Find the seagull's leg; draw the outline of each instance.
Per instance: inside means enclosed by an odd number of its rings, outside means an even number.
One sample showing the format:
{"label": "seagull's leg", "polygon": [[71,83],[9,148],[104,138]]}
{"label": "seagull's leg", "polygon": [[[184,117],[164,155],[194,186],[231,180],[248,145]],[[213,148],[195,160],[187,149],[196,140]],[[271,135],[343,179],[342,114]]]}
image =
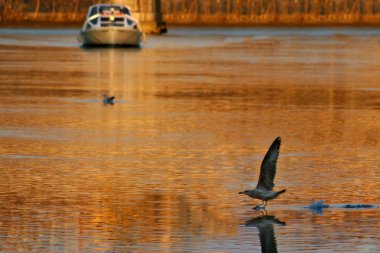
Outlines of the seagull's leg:
{"label": "seagull's leg", "polygon": [[259,207],[264,204],[264,201],[262,199],[262,203],[254,207],[253,209],[258,210]]}
{"label": "seagull's leg", "polygon": [[265,202],[265,205],[263,206],[264,210],[267,205],[267,201],[262,201]]}

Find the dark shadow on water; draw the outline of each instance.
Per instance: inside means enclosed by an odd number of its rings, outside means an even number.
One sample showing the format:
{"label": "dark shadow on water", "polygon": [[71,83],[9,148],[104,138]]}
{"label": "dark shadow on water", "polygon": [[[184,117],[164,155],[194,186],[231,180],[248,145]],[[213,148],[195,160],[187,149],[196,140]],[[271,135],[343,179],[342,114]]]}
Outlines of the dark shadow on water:
{"label": "dark shadow on water", "polygon": [[245,224],[248,227],[257,227],[259,231],[260,242],[261,246],[261,251],[264,253],[277,253],[277,246],[275,234],[273,225],[281,225],[285,227],[286,223],[281,221],[274,216],[272,215],[266,215],[266,214],[264,215],[247,220]]}
{"label": "dark shadow on water", "polygon": [[331,208],[330,209],[334,208],[353,209],[362,209],[379,208],[379,206],[371,204],[338,204],[332,205],[326,204],[325,205],[323,200],[319,200],[321,201],[316,201],[312,202],[309,206],[306,207],[304,207],[309,209],[315,214],[323,215],[324,208],[325,209]]}

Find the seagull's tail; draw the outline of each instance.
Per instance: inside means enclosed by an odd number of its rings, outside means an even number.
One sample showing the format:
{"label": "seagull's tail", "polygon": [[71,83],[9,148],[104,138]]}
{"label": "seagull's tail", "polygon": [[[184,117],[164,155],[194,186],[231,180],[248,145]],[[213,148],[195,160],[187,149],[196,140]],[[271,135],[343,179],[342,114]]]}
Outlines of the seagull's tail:
{"label": "seagull's tail", "polygon": [[283,193],[287,191],[284,189],[283,190],[276,192],[276,196],[278,196]]}

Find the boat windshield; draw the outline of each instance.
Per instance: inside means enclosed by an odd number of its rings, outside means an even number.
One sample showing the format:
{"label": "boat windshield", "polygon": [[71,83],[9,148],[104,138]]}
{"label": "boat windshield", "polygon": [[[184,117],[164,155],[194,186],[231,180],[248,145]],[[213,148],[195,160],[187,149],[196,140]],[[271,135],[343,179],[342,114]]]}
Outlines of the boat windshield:
{"label": "boat windshield", "polygon": [[121,15],[125,14],[130,16],[131,15],[129,9],[125,7],[121,6],[109,5],[105,6],[100,6],[99,9],[99,13],[102,15]]}

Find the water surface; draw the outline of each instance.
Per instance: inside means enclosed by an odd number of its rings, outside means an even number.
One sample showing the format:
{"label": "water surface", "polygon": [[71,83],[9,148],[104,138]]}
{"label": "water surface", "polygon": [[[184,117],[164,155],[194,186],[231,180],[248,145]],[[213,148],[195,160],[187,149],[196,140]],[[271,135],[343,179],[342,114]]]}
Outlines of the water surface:
{"label": "water surface", "polygon": [[[76,40],[77,30],[19,29],[0,29],[0,252],[362,252],[380,252],[380,208],[355,209],[330,208],[316,214],[303,207],[318,199],[330,204],[380,204],[380,141],[380,33],[379,29],[325,28],[304,29],[282,28],[170,28],[168,35],[148,37],[147,43],[138,49],[124,48],[81,48]],[[255,187],[261,161],[268,147],[277,136],[283,137],[275,184],[277,189],[287,188],[287,192],[269,204],[266,215],[250,209],[261,202],[236,194],[242,190]],[[117,96],[114,106],[104,106],[101,100],[104,93]]]}

